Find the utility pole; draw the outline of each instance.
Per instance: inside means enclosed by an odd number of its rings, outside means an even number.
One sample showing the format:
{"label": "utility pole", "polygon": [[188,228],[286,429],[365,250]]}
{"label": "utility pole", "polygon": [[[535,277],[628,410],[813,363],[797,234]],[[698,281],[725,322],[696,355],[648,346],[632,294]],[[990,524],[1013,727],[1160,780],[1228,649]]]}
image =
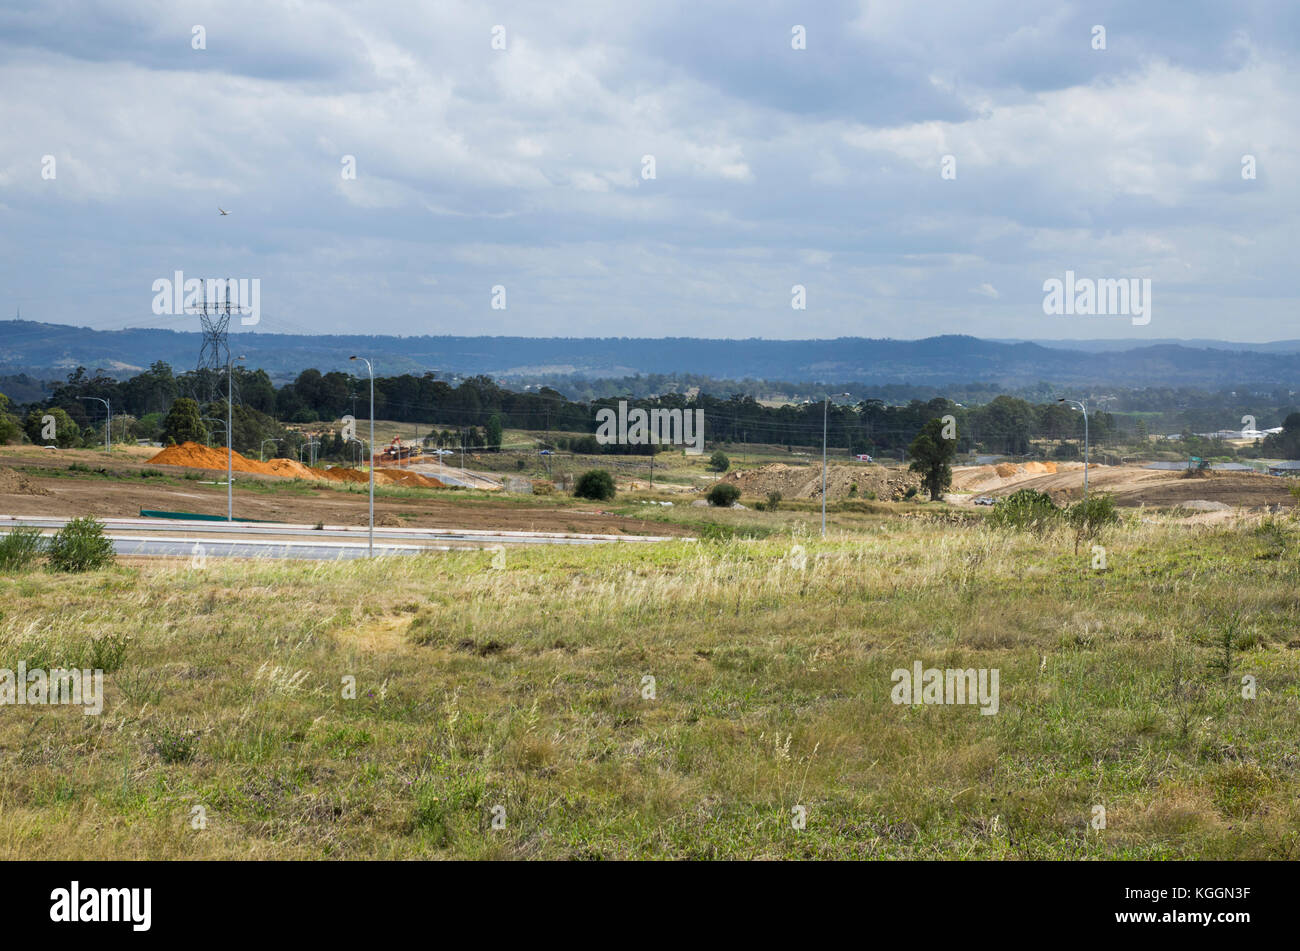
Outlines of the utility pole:
{"label": "utility pole", "polygon": [[[233,414],[233,387],[232,362],[229,350],[227,347],[228,404],[227,425],[228,472],[227,484],[228,490],[228,521],[233,521],[233,440],[232,436]],[[246,358],[242,355],[234,359],[242,361]]]}
{"label": "utility pole", "polygon": [[[823,429],[823,462],[822,485],[822,523],[821,534],[824,539],[826,532],[826,491],[827,469],[827,417],[830,395],[825,396],[824,406]],[[841,397],[848,397],[849,393],[835,394]]]}
{"label": "utility pole", "polygon": [[353,355],[349,359],[354,361],[360,359],[367,364],[370,380],[370,429],[369,492],[369,529],[368,556],[373,558],[374,523],[374,383],[373,368],[369,359]]}

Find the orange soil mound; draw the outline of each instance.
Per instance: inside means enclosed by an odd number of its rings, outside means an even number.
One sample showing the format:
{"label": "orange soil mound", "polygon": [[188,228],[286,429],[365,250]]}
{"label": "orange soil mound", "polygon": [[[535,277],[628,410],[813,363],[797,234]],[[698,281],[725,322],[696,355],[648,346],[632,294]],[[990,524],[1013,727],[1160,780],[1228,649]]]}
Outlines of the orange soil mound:
{"label": "orange soil mound", "polygon": [[995,472],[999,477],[1006,478],[1017,474],[1018,470],[1016,465],[1011,463],[1002,463],[995,466]]}
{"label": "orange soil mound", "polygon": [[[230,462],[233,471],[292,478],[369,483],[369,473],[361,470],[338,467],[329,469],[314,469],[291,459],[277,458],[264,462],[249,459],[233,452]],[[148,464],[177,466],[218,470],[227,468],[227,452],[191,442],[185,442],[178,446],[167,447],[149,460]],[[430,488],[445,487],[440,480],[408,471],[375,468],[375,484]]]}

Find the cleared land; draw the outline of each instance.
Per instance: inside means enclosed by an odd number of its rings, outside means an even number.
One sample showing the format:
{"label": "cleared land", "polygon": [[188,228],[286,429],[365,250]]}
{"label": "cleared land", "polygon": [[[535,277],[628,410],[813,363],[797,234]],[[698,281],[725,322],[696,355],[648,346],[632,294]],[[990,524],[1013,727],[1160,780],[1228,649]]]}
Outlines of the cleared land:
{"label": "cleared land", "polygon": [[[1295,483],[1285,478],[1256,473],[1234,472],[1209,472],[1189,477],[1180,471],[1151,470],[1136,466],[1094,466],[1088,469],[1089,490],[1113,495],[1118,505],[1130,507],[1141,506],[1173,507],[1194,500],[1208,500],[1242,508],[1289,507],[1295,503],[1288,489]],[[1002,477],[993,466],[954,468],[953,488],[955,492],[968,492],[997,498],[1025,488],[1046,492],[1059,502],[1075,500],[1082,496],[1084,474],[1082,464],[1062,464],[1055,473],[1015,472]]]}
{"label": "cleared land", "polygon": [[[114,451],[111,456],[91,450],[49,451],[29,448],[0,450],[0,513],[18,515],[133,517],[143,509],[225,515],[226,507],[225,471],[149,465],[146,460],[158,450]],[[687,534],[687,530],[627,515],[602,514],[605,506],[559,497],[523,497],[459,490],[382,486],[376,491],[376,521],[380,525],[625,534]],[[368,521],[368,484],[358,482],[327,483],[237,472],[234,489],[236,514],[243,518],[309,524],[363,525]]]}

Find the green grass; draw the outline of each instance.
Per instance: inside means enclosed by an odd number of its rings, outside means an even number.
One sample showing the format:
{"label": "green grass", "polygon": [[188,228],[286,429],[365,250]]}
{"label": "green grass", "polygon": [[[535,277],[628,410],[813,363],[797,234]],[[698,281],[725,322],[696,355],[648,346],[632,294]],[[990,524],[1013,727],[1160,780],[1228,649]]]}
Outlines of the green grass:
{"label": "green grass", "polygon": [[[489,552],[457,552],[374,563],[154,563],[65,577],[39,572],[0,577],[0,665],[109,659],[102,717],[67,708],[0,707],[0,856],[160,858],[1083,858],[1160,859],[1300,858],[1300,697],[1298,529],[1290,520],[1209,528],[1131,519],[1103,536],[1109,570],[1096,572],[1064,531],[1039,538],[929,517],[845,513],[827,541],[816,538],[812,514],[726,511],[713,523],[734,529],[757,523],[768,537],[641,545],[510,549],[500,570]],[[926,666],[1000,669],[1000,713],[987,717],[971,706],[897,706],[890,701],[892,669]],[[1107,829],[1088,827],[1095,805],[1106,807]],[[1258,697],[1243,699],[1240,678],[1256,677]],[[793,807],[807,809],[806,829],[791,828]],[[192,828],[193,807],[202,806],[206,828]]]}

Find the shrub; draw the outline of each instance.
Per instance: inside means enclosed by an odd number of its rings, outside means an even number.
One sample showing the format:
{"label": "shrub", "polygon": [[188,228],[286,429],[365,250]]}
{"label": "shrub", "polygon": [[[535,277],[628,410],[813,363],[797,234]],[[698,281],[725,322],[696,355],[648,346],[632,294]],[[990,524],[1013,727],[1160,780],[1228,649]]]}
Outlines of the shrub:
{"label": "shrub", "polygon": [[729,507],[739,499],[741,493],[739,487],[730,483],[719,482],[715,484],[708,494],[707,500],[710,505],[718,507]]}
{"label": "shrub", "polygon": [[166,764],[181,764],[190,762],[194,759],[199,739],[198,731],[163,725],[150,736],[150,750]]}
{"label": "shrub", "polygon": [[1053,527],[1060,520],[1061,512],[1048,494],[1027,488],[1018,491],[996,503],[989,517],[990,523],[996,527],[1014,529],[1041,534]]}
{"label": "shrub", "polygon": [[1065,511],[1065,521],[1075,530],[1075,548],[1076,554],[1081,541],[1090,541],[1100,534],[1104,528],[1118,522],[1119,518],[1113,497],[1106,494],[1098,494],[1076,502]]}
{"label": "shrub", "polygon": [[767,493],[767,510],[773,512],[777,511],[783,498],[781,492],[774,490]]}
{"label": "shrub", "polygon": [[127,635],[106,634],[100,637],[91,638],[87,651],[89,668],[102,670],[106,673],[111,673],[118,670],[122,665],[126,655],[129,641]]}
{"label": "shrub", "polygon": [[16,571],[28,569],[41,551],[43,543],[39,530],[34,528],[16,528],[0,538],[0,571]]}
{"label": "shrub", "polygon": [[576,497],[601,501],[607,501],[613,499],[617,493],[612,475],[607,471],[598,469],[585,472],[578,479],[572,492]]}
{"label": "shrub", "polygon": [[47,552],[49,569],[55,571],[79,572],[98,569],[113,563],[114,555],[112,543],[103,533],[104,525],[93,517],[73,518],[51,539]]}
{"label": "shrub", "polygon": [[708,467],[711,470],[717,472],[726,472],[730,467],[730,463],[729,459],[721,450],[717,450],[711,455]]}

